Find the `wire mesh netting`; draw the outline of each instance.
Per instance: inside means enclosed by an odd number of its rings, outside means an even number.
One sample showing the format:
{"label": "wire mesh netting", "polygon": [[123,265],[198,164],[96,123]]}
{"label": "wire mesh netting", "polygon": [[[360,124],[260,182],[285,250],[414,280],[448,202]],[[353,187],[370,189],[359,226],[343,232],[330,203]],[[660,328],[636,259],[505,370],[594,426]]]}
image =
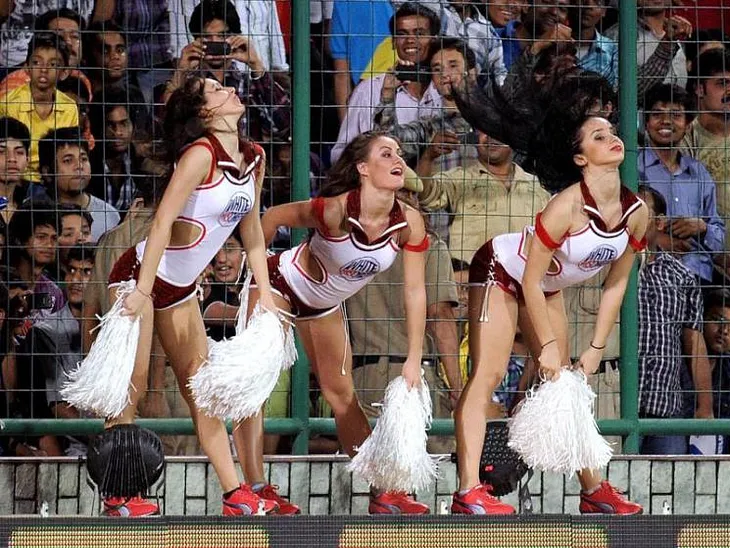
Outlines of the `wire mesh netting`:
{"label": "wire mesh netting", "polygon": [[[153,230],[174,255],[208,242],[212,223],[232,229],[196,272],[186,272],[195,261],[162,262],[158,272],[173,310],[158,310],[149,366],[137,369],[132,394],[138,417],[189,419],[192,414],[179,388],[204,360],[206,335],[216,340],[234,336],[247,255],[252,249],[245,223],[233,230],[250,207],[240,196],[205,217],[186,217],[246,154],[236,144],[236,134],[263,147],[266,167],[257,214],[319,195],[329,182],[365,172],[364,161],[354,160],[348,145],[372,129],[395,136],[404,165],[402,200],[419,209],[428,227],[429,249],[425,252],[426,328],[419,360],[432,392],[434,418],[451,420],[466,382],[487,361],[501,381],[488,399],[490,418],[504,418],[538,379],[540,340],[523,307],[514,304],[512,327],[484,341],[491,348],[507,340],[497,360],[479,354],[468,324],[482,297],[474,281],[482,272],[486,241],[531,229],[558,189],[547,181],[533,150],[545,128],[562,122],[550,108],[570,88],[576,105],[590,92],[592,114],[615,124],[625,115],[624,185],[637,191],[648,207],[648,250],[639,255],[636,300],[602,341],[595,338],[605,288],[617,287],[610,269],[550,297],[549,325],[565,348],[565,359],[576,363],[591,346],[602,351],[592,383],[598,419],[621,419],[621,367],[638,368],[637,383],[626,383],[635,419],[730,418],[730,300],[727,229],[730,206],[728,57],[725,34],[730,28],[730,3],[721,0],[663,1],[639,0],[635,20],[619,19],[619,2],[607,0],[423,1],[351,0],[311,1],[306,10],[292,0],[33,0],[0,7],[0,421],[58,419],[27,434],[22,422],[0,438],[0,456],[84,455],[94,429],[64,430],[64,420],[94,418],[64,401],[59,393],[68,375],[89,350],[99,318],[114,303],[106,285],[126,251],[130,269],[144,265],[144,249]],[[326,318],[309,319],[296,306],[325,311],[294,291],[279,303],[303,317],[301,354],[314,366],[283,373],[263,412],[268,419],[300,419],[265,435],[266,453],[334,453],[344,449],[332,431],[295,436],[307,418],[333,419],[344,405],[334,381],[344,367],[367,417],[375,420],[386,387],[412,355],[406,317],[414,309],[406,287],[408,266],[402,252],[387,270],[369,261],[344,265],[339,273],[372,280]],[[649,454],[721,454],[730,451],[726,436],[666,433],[631,438],[628,451]],[[304,229],[322,229],[312,218],[297,226],[263,226],[271,251],[292,253]],[[463,99],[474,89],[503,101],[502,119],[491,135],[469,113],[481,113],[499,102],[471,105]],[[180,164],[190,144],[211,134],[228,136],[206,166]],[[162,439],[167,455],[202,455],[197,438],[169,431]],[[562,153],[572,138],[567,160],[579,166],[590,152],[580,132],[548,149]],[[312,257],[298,265],[315,286],[338,272]],[[598,214],[605,219],[604,234],[621,225],[623,212],[615,200]],[[432,453],[453,453],[456,439],[448,433],[429,438]],[[592,271],[617,259],[604,249],[578,266]],[[636,28],[636,51],[620,51],[620,36]],[[638,348],[621,339],[620,321],[638,333]],[[505,115],[519,105],[535,116],[529,120]],[[366,246],[385,233],[380,225],[366,231]],[[571,236],[590,225],[578,212]],[[399,236],[389,239],[395,251],[408,243]],[[354,231],[343,216],[340,236]],[[627,102],[628,88],[639,97],[636,104]],[[563,266],[555,262],[548,274],[558,275]]]}

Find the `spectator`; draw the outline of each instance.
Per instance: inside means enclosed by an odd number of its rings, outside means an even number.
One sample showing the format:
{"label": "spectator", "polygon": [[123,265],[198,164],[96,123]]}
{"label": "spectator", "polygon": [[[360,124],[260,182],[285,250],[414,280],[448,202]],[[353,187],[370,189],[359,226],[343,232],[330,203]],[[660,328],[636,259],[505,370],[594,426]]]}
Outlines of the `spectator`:
{"label": "spectator", "polygon": [[105,2],[92,0],[35,0],[28,2],[15,0],[7,2],[10,4],[9,16],[0,29],[0,66],[9,67],[16,67],[22,64],[28,56],[28,46],[36,31],[41,30],[36,25],[43,15],[54,11],[60,13],[67,9],[77,14],[81,20],[88,21],[96,19],[96,12]]}
{"label": "spectator", "polygon": [[666,232],[661,231],[656,234],[658,244],[663,250],[681,253],[680,259],[685,266],[705,282],[711,282],[713,277],[712,253],[720,253],[724,248],[725,224],[717,214],[715,183],[707,170],[701,162],[681,152],[676,148],[684,137],[690,116],[686,111],[687,95],[683,89],[669,84],[662,84],[651,89],[645,100],[645,122],[647,147],[640,150],[638,158],[639,180],[661,193],[667,203],[668,224],[672,227]]}
{"label": "spectator", "polygon": [[450,0],[442,2],[441,17],[443,35],[464,39],[476,55],[476,63],[480,73],[483,77],[484,83],[493,80],[502,85],[506,77],[507,72],[504,63],[501,39],[492,25],[479,9],[480,2],[459,0]]}
{"label": "spectator", "polygon": [[705,317],[704,330],[704,338],[709,354],[710,365],[712,370],[713,402],[714,416],[718,418],[730,418],[730,291],[724,289],[712,291],[706,294],[704,302]]}
{"label": "spectator", "polygon": [[577,41],[579,65],[583,68],[600,74],[610,82],[613,87],[617,87],[619,72],[618,61],[619,57],[618,50],[618,44],[613,40],[599,33],[597,29],[606,13],[606,0],[578,0],[577,5],[569,10],[569,21],[573,34],[573,38]]}
{"label": "spectator", "polygon": [[[85,29],[85,21],[76,11],[66,8],[52,10],[41,15],[35,22],[35,32],[53,31],[59,34],[68,47],[69,53],[68,67],[69,75],[81,81],[90,97],[92,91],[91,84],[87,77],[79,70],[80,62],[82,57],[81,40],[82,33]],[[0,96],[18,87],[30,83],[30,75],[23,67],[10,73],[0,84]]]}
{"label": "spectator", "polygon": [[[278,11],[272,8],[270,0],[232,0],[232,5],[240,19],[241,29],[237,33],[247,38],[260,57],[264,70],[271,73],[277,82],[287,89],[290,87],[289,70]],[[189,25],[206,26],[199,20],[193,23],[194,19],[202,14],[199,10],[196,14],[195,9],[197,2],[193,0],[178,0],[174,3],[182,13],[174,13],[177,9],[173,8],[173,25],[176,29],[173,39],[177,38],[174,51],[181,55],[184,47],[190,41],[188,33]],[[225,2],[216,0],[225,9],[229,9]]]}
{"label": "spectator", "polygon": [[95,140],[92,133],[88,114],[91,95],[88,89],[81,82],[77,77],[69,76],[58,82],[57,90],[64,93],[76,103],[79,117],[79,127],[82,131],[85,138],[89,144],[89,150],[95,149]]}
{"label": "spectator", "polygon": [[521,21],[516,19],[510,22],[497,33],[502,39],[505,66],[509,70],[526,49],[530,48],[536,54],[543,42],[558,42],[571,41],[571,29],[562,23],[562,17],[561,4],[567,4],[561,0],[530,0],[530,4],[527,8]]}
{"label": "spectator", "polygon": [[[638,9],[637,59],[639,70],[637,80],[640,84],[640,95],[646,92],[651,86],[664,82],[685,87],[687,83],[687,60],[680,42],[692,35],[692,26],[688,20],[678,15],[670,15],[668,9],[672,4],[671,0],[638,0]],[[618,40],[619,28],[618,22],[606,31],[605,35],[610,39]],[[640,82],[647,80],[642,86]]]}
{"label": "spectator", "polygon": [[725,49],[725,38],[722,31],[718,29],[712,29],[708,30],[698,30],[692,38],[684,43],[684,47],[687,60],[688,79],[687,90],[694,97],[694,87],[696,83],[697,74],[696,69],[698,59],[701,54],[711,49]]}
{"label": "spectator", "polygon": [[[680,146],[683,153],[702,162],[709,172],[716,185],[717,209],[721,218],[726,219],[730,216],[730,164],[727,157],[727,151],[730,146],[730,120],[727,115],[730,111],[730,103],[726,99],[728,92],[728,82],[730,78],[730,53],[720,49],[712,49],[699,56],[697,71],[698,80],[694,90],[698,101],[699,114],[688,127]],[[725,224],[725,247],[728,251],[730,223]],[[730,264],[725,268],[724,255],[716,260],[726,271],[730,272]]]}
{"label": "spectator", "polygon": [[[81,343],[81,319],[83,315],[83,305],[84,293],[91,277],[94,264],[94,253],[92,248],[75,247],[68,251],[67,259],[63,264],[63,285],[66,302],[65,307],[34,324],[26,340],[31,344],[26,344],[31,358],[40,363],[29,364],[38,368],[41,364],[44,375],[46,400],[51,418],[74,419],[81,418],[81,412],[61,399],[60,390],[70,374],[83,358]],[[68,436],[58,440],[63,454],[77,456],[86,454],[86,440]]]}
{"label": "spectator", "polygon": [[57,35],[50,33],[37,33],[33,37],[29,50],[26,67],[30,75],[30,83],[19,87],[8,93],[0,102],[0,116],[9,116],[17,119],[28,127],[31,134],[30,157],[28,169],[28,178],[33,182],[40,182],[38,150],[38,142],[46,133],[60,127],[70,127],[79,125],[78,109],[73,99],[56,89],[57,81],[67,76],[67,71],[62,68],[68,65],[68,47]]}
{"label": "spectator", "polygon": [[[387,384],[400,374],[408,350],[402,286],[404,278],[403,259],[400,255],[389,269],[377,275],[370,284],[346,301],[353,355],[353,381],[364,411],[369,418],[377,418],[378,412],[371,404],[382,401]],[[433,392],[433,416],[437,418],[450,418],[461,393],[462,381],[458,362],[459,344],[454,313],[458,298],[448,250],[444,242],[430,235],[430,247],[426,253],[427,331],[429,335],[425,343],[422,366],[426,381]],[[453,438],[429,438],[428,448],[430,452],[441,453],[452,452],[455,448]],[[439,376],[439,359],[443,364],[451,391],[447,391],[446,386]]]}
{"label": "spectator", "polygon": [[60,310],[65,305],[65,299],[61,290],[47,275],[46,268],[55,263],[57,254],[57,220],[55,212],[55,204],[47,201],[27,201],[16,212],[8,225],[9,245],[9,265],[16,270],[26,289],[35,294],[49,294],[51,309],[33,310],[33,318],[36,319]]}
{"label": "spectator", "polygon": [[59,233],[57,238],[58,248],[59,264],[65,265],[69,251],[78,245],[90,243],[91,239],[91,226],[93,223],[93,219],[89,212],[75,204],[58,205],[59,229]]}
{"label": "spectator", "polygon": [[122,89],[127,90],[129,94],[125,102],[141,106],[147,102],[138,87],[135,74],[128,70],[127,36],[120,27],[112,21],[105,21],[92,24],[84,35],[84,50],[85,55],[84,68],[91,82],[95,95],[106,89]]}
{"label": "spectator", "polygon": [[[113,303],[109,299],[107,288],[108,277],[114,264],[125,251],[140,242],[147,236],[155,204],[154,186],[149,177],[141,181],[137,194],[124,221],[117,226],[104,233],[97,243],[96,260],[91,282],[85,296],[85,310],[89,312],[84,317],[85,325],[82,333],[89,333],[96,325],[96,315],[101,316],[107,312]],[[86,353],[90,347],[90,337],[84,340]]]}
{"label": "spectator", "polygon": [[141,123],[147,111],[143,106],[134,105],[127,102],[127,97],[135,92],[130,93],[123,89],[107,89],[97,96],[98,100],[92,107],[91,125],[94,133],[103,137],[103,146],[94,150],[91,156],[92,183],[89,188],[90,193],[110,204],[122,214],[128,210],[136,191],[136,180],[145,176],[143,136],[137,131],[137,123]]}
{"label": "spectator", "polygon": [[[30,139],[30,132],[24,124],[13,118],[0,118],[0,214],[4,223],[7,224],[24,199],[27,192],[27,183],[24,179],[28,162]],[[1,237],[5,238],[5,233],[3,229]]]}
{"label": "spectator", "polygon": [[91,179],[88,144],[81,135],[78,128],[62,128],[46,134],[39,144],[40,154],[40,167],[47,196],[60,204],[76,204],[91,214],[93,221],[91,228],[91,241],[96,242],[102,234],[119,223],[121,217],[114,207],[86,191]]}
{"label": "spectator", "polygon": [[147,103],[152,103],[154,87],[163,83],[170,77],[172,56],[171,43],[170,20],[168,8],[168,0],[98,0],[94,20],[104,22],[112,20],[123,29],[128,39],[128,68],[132,71],[138,85],[144,96]]}
{"label": "spectator", "polygon": [[[287,91],[275,82],[267,71],[251,39],[241,34],[241,21],[231,1],[204,0],[194,8],[188,28],[195,39],[183,49],[173,79],[167,83],[163,98],[165,102],[173,91],[181,86],[191,71],[202,70],[206,77],[211,78],[226,86],[235,88],[242,102],[251,108],[243,119],[248,124],[247,132],[252,138],[261,139],[264,134],[268,136],[275,135],[280,138],[288,135],[290,127],[290,100]],[[228,56],[207,55],[205,50],[208,43],[228,43],[231,51]],[[252,111],[259,113],[255,119],[251,117]]]}
{"label": "spectator", "polygon": [[423,178],[424,188],[419,197],[422,206],[428,210],[444,207],[452,220],[449,232],[450,251],[452,257],[470,263],[475,252],[487,241],[498,235],[520,231],[531,223],[535,215],[544,208],[550,196],[539,184],[534,176],[527,173],[513,162],[513,150],[480,132],[478,136],[477,160],[451,170],[436,173],[432,178]]}
{"label": "spectator", "polygon": [[[696,418],[712,418],[711,373],[701,329],[703,313],[703,306],[701,290],[692,272],[670,254],[661,249],[657,235],[667,229],[666,217],[667,209],[663,195],[646,185],[640,187],[640,195],[652,212],[646,234],[649,253],[639,276],[638,296],[639,310],[639,414],[641,418],[682,418],[682,371],[686,366],[683,357],[688,356],[698,399]],[[640,453],[645,454],[687,454],[687,438],[683,436],[661,436],[651,435],[643,437]]]}
{"label": "spectator", "polygon": [[527,5],[527,0],[494,0],[487,3],[487,16],[492,25],[496,29],[502,29],[512,21],[521,19],[524,9]]}
{"label": "spectator", "polygon": [[[441,98],[434,84],[425,80],[404,82],[398,79],[396,70],[390,70],[385,74],[381,74],[361,81],[354,90],[347,106],[346,115],[342,121],[339,134],[331,153],[332,164],[338,159],[347,144],[358,135],[374,128],[374,117],[378,104],[390,104],[394,107],[392,123],[404,124],[423,117],[437,114],[441,105]],[[440,28],[440,21],[432,11],[413,2],[405,2],[391,18],[390,25],[393,45],[399,60],[416,65],[429,62],[430,49]]]}
{"label": "spectator", "polygon": [[[330,51],[334,64],[334,97],[341,123],[345,120],[352,87],[362,80],[370,79],[390,69],[393,65],[397,57],[392,40],[393,33],[392,25],[389,33],[389,23],[392,19],[394,11],[389,0],[370,0],[366,2],[353,2],[349,0],[335,0],[332,17],[330,42]],[[370,106],[375,103],[365,103]]]}

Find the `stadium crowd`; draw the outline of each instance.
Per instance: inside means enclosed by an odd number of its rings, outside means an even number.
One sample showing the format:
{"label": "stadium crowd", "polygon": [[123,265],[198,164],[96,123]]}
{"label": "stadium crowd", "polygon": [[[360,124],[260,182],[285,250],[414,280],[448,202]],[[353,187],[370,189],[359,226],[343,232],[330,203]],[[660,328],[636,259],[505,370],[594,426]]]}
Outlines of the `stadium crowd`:
{"label": "stadium crowd", "polygon": [[[241,129],[267,152],[263,208],[290,202],[292,185],[292,71],[291,0],[0,0],[0,356],[0,418],[78,418],[84,415],[62,400],[59,391],[67,375],[88,351],[90,321],[110,308],[106,287],[111,268],[123,252],[147,236],[159,185],[169,168],[157,153],[166,101],[194,73],[233,88],[247,107]],[[546,89],[578,67],[595,72],[606,81],[603,102],[619,109],[617,0],[335,0],[310,2],[311,121],[310,187],[313,198],[331,166],[355,137],[374,128],[397,136],[408,168],[405,189],[428,220],[430,245],[426,258],[427,337],[422,366],[433,394],[435,418],[451,418],[468,375],[467,278],[473,255],[488,239],[528,227],[550,199],[518,152],[470,126],[458,110],[456,94],[467,86],[511,86],[511,75],[527,66],[534,72],[533,86]],[[730,56],[723,36],[730,30],[730,4],[726,13],[720,1],[638,0],[637,78],[640,110],[639,194],[650,207],[649,251],[642,256],[638,286],[640,416],[645,418],[730,417],[730,264],[727,260],[730,207]],[[345,304],[353,353],[353,381],[367,416],[377,416],[376,403],[407,357],[402,257]],[[245,260],[244,244],[234,231],[199,281],[198,296],[209,336],[216,340],[233,335]],[[156,349],[139,414],[146,417],[189,417],[163,353]],[[571,329],[571,352],[576,359],[590,343],[603,281],[600,277],[564,292]],[[614,330],[592,384],[598,395],[597,416],[604,419],[619,418],[620,358],[618,328]],[[535,365],[518,333],[507,375],[495,396],[492,417],[506,416],[535,377]],[[0,455],[83,455],[88,440],[78,437],[0,438]],[[689,437],[646,436],[640,448],[644,454],[686,454],[691,450]],[[266,408],[267,417],[287,417],[290,410],[290,377],[284,374]],[[195,437],[163,437],[168,455],[200,454]],[[337,452],[337,439],[319,435],[309,442],[312,452]],[[333,416],[315,386],[310,397],[312,416]],[[428,449],[439,454],[454,451],[454,438],[432,437]],[[267,453],[288,452],[288,440],[271,435],[264,442]],[[273,247],[283,249],[292,246],[290,233],[280,229]]]}

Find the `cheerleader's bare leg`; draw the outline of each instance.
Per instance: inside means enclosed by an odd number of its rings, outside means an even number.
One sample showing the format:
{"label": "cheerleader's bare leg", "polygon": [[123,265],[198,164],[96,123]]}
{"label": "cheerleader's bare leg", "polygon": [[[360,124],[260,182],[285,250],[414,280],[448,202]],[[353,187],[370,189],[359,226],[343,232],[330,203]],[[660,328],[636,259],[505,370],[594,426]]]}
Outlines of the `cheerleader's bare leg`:
{"label": "cheerleader's bare leg", "polygon": [[189,299],[173,307],[156,311],[155,326],[159,338],[177,378],[180,391],[189,407],[200,443],[215,470],[224,493],[231,492],[238,487],[239,483],[230,448],[226,428],[221,420],[207,416],[196,407],[194,399],[188,385],[189,380],[198,370],[208,356],[208,343],[199,305],[196,299]]}
{"label": "cheerleader's bare leg", "polygon": [[[580,508],[581,513],[595,513],[632,514],[641,513],[642,509],[640,505],[627,500],[607,482],[603,480],[600,471],[596,470],[585,469],[578,472],[578,478],[582,488]],[[545,298],[551,327],[559,345],[562,361],[565,365],[570,363],[570,355],[568,322],[562,292]],[[533,356],[537,359],[541,349],[525,307],[521,304],[519,314],[519,325],[528,346]]]}
{"label": "cheerleader's bare leg", "polygon": [[332,408],[337,428],[337,435],[343,450],[350,456],[355,455],[355,449],[366,440],[371,431],[367,418],[361,408],[355,392],[352,374],[352,357],[350,345],[345,330],[345,321],[340,308],[334,312],[323,317],[298,322],[297,326],[300,337],[323,396]]}
{"label": "cheerleader's bare leg", "polygon": [[[149,367],[151,354],[154,319],[155,314],[151,300],[147,299],[140,317],[140,323],[139,340],[137,348],[134,370],[130,381],[134,389],[129,390],[130,402],[122,414],[116,418],[107,420],[105,427],[107,428],[119,424],[131,424],[134,420],[139,402],[144,395],[147,389]],[[109,291],[109,300],[113,303],[117,298],[117,289],[113,286]]]}
{"label": "cheerleader's bare leg", "polygon": [[[459,467],[459,491],[453,496],[452,513],[482,514],[513,513],[513,508],[500,502],[489,494],[488,489],[481,486],[479,478],[479,465],[483,447],[489,406],[494,391],[505,376],[516,332],[518,311],[517,299],[497,286],[487,288],[483,285],[470,287],[468,305],[469,331],[469,347],[472,364],[471,375],[462,393],[455,415],[456,438]],[[489,290],[487,313],[488,321],[482,321],[484,302]]]}
{"label": "cheerleader's bare leg", "polygon": [[[323,317],[298,322],[298,328],[302,342],[323,396],[332,409],[335,419],[338,438],[342,448],[350,457],[354,456],[356,449],[367,439],[371,432],[371,428],[356,396],[352,374],[352,355],[342,310],[340,307],[334,312]],[[425,514],[429,512],[428,506],[415,500],[404,492],[382,492],[371,488],[369,514]]]}

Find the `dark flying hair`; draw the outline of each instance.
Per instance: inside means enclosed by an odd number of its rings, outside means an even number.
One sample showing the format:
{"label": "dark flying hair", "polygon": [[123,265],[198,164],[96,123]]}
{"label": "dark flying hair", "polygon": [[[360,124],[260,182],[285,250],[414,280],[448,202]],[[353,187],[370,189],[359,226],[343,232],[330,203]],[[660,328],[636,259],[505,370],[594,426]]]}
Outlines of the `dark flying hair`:
{"label": "dark flying hair", "polygon": [[526,156],[525,169],[535,174],[544,188],[550,192],[557,192],[581,180],[583,171],[574,163],[574,155],[579,152],[581,129],[587,120],[595,116],[601,116],[600,112],[610,103],[614,108],[617,104],[615,92],[607,80],[597,73],[575,68],[559,75],[547,89],[536,84],[533,70],[518,71],[501,88],[494,83],[484,90],[474,85],[461,90],[455,89],[454,98],[462,115],[471,126],[507,145]]}

